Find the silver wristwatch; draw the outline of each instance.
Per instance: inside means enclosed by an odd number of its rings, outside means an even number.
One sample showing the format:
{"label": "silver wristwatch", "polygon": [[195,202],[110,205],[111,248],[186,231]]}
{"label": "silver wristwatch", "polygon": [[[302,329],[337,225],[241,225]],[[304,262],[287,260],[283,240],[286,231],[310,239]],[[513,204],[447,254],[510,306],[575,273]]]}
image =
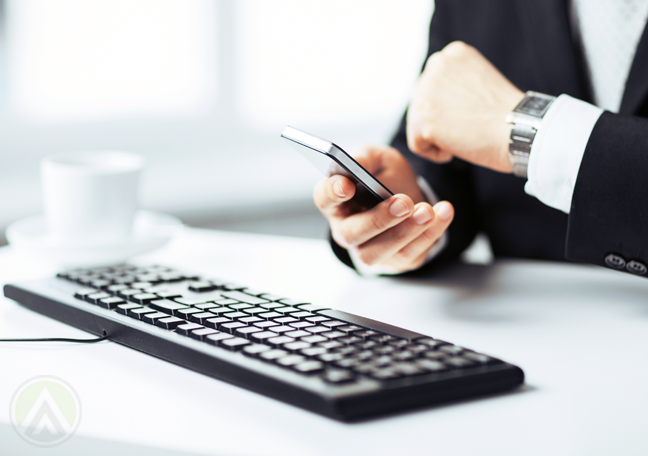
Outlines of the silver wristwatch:
{"label": "silver wristwatch", "polygon": [[524,99],[518,104],[514,110],[507,115],[506,122],[512,124],[509,147],[509,159],[513,174],[519,177],[527,178],[527,172],[530,152],[535,136],[543,117],[556,97],[536,92],[528,91],[525,95]]}

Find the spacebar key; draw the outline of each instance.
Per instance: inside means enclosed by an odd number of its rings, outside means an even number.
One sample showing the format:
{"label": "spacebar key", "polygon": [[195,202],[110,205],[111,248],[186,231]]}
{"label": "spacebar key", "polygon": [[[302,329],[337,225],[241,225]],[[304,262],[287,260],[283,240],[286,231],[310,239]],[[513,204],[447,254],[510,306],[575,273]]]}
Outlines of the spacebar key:
{"label": "spacebar key", "polygon": [[362,326],[373,330],[378,331],[394,336],[411,340],[422,337],[427,337],[425,335],[394,326],[374,320],[337,310],[326,310],[317,312],[317,314],[345,321],[355,325]]}

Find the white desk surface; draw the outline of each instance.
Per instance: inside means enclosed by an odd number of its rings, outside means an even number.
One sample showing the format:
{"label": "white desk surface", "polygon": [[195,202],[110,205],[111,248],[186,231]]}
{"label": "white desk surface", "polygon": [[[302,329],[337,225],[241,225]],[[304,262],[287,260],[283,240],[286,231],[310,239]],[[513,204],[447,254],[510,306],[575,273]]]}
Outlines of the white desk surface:
{"label": "white desk surface", "polygon": [[[391,455],[414,454],[447,455],[648,455],[648,280],[593,267],[528,261],[499,261],[491,266],[464,265],[427,279],[362,279],[337,261],[324,241],[188,229],[166,248],[136,259],[196,270],[296,298],[307,297],[313,301],[424,333],[497,356],[523,367],[527,377],[526,386],[516,393],[465,401],[356,424],[343,424],[193,372],[111,342],[86,345],[54,343],[0,344],[0,454],[89,454],[88,447],[96,454],[335,455]],[[22,441],[10,428],[8,412],[12,394],[28,379],[45,374],[59,377],[74,387],[82,404],[82,419],[76,434],[58,447],[41,450]],[[0,298],[0,337],[84,337],[88,334],[30,311],[4,298]],[[0,249],[0,282],[7,283],[50,273],[50,267],[7,248]]]}

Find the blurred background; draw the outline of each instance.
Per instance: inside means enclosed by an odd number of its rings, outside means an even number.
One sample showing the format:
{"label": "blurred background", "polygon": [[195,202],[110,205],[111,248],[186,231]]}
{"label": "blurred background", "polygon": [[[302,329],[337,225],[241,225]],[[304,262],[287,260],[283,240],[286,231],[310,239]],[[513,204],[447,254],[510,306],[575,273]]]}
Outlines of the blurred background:
{"label": "blurred background", "polygon": [[0,246],[4,241],[4,229],[11,221],[42,212],[38,161],[47,154],[70,150],[115,149],[136,152],[146,157],[147,165],[141,188],[142,208],[174,214],[192,226],[323,238],[326,224],[311,203],[312,188],[321,177],[313,167],[279,139],[281,131],[288,123],[348,148],[364,142],[387,143],[403,112],[426,53],[427,31],[434,3],[429,0],[332,0],[312,2],[297,0],[0,0]]}

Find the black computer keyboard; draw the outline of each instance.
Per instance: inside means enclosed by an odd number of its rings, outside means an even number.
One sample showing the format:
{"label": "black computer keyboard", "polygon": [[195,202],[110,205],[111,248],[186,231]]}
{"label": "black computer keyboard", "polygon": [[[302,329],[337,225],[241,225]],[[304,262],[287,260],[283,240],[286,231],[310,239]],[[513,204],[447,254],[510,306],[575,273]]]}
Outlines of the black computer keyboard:
{"label": "black computer keyboard", "polygon": [[336,419],[349,421],[415,407],[510,389],[522,384],[525,376],[520,368],[487,355],[421,334],[309,302],[297,301],[237,284],[202,277],[161,266],[147,267],[121,265],[113,267],[84,269],[59,273],[57,278],[17,285],[5,285],[4,292],[6,296],[33,310],[98,335],[107,335],[109,339],[185,367]]}

